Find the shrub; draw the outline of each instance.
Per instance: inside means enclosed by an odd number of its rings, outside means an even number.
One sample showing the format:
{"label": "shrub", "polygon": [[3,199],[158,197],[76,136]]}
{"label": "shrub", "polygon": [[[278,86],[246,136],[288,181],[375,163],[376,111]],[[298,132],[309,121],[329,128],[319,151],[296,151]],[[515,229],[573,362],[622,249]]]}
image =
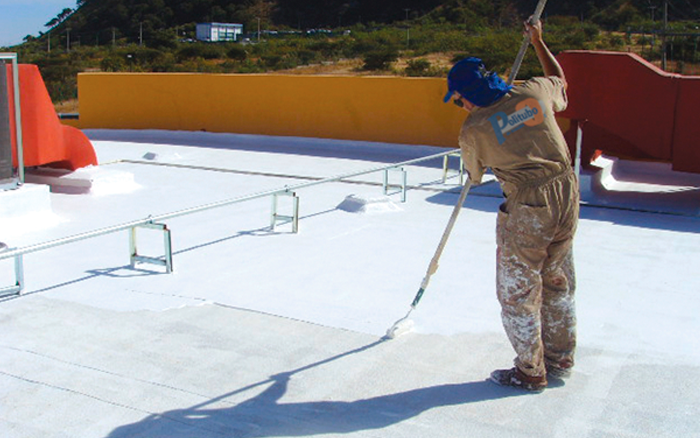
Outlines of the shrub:
{"label": "shrub", "polygon": [[238,61],[244,61],[247,57],[247,52],[242,46],[238,45],[233,45],[229,47],[226,53],[227,57],[230,59]]}
{"label": "shrub", "polygon": [[168,50],[174,50],[177,46],[177,35],[170,31],[163,30],[159,30],[154,32],[148,42],[149,46],[156,48]]}
{"label": "shrub", "polygon": [[313,40],[306,46],[308,50],[315,52],[321,57],[326,58],[334,58],[338,56],[340,51],[340,45],[343,43],[338,43],[326,40]]}
{"label": "shrub", "polygon": [[176,67],[176,60],[174,55],[170,52],[165,52],[159,57],[151,64],[151,70],[155,72],[171,72],[175,71]]}
{"label": "shrub", "polygon": [[613,47],[618,48],[624,46],[625,44],[624,38],[622,36],[615,34],[610,34],[608,37],[608,44]]}
{"label": "shrub", "polygon": [[191,44],[188,44],[180,48],[177,52],[177,56],[180,61],[189,60],[198,58],[211,59],[223,58],[223,49],[221,46],[213,44],[206,44],[195,43]]}
{"label": "shrub", "polygon": [[48,91],[54,101],[59,102],[74,99],[77,95],[77,74],[80,68],[75,64],[70,62],[69,57],[61,55],[47,57],[37,63],[40,70]]}
{"label": "shrub", "polygon": [[111,55],[111,56],[106,57],[101,61],[100,66],[101,70],[105,72],[117,72],[121,71],[125,69],[125,62],[122,56]]}
{"label": "shrub", "polygon": [[618,30],[635,22],[641,21],[642,18],[639,11],[633,5],[628,2],[615,2],[607,8],[600,11],[592,17],[593,21],[603,26],[609,30]]}
{"label": "shrub", "polygon": [[398,50],[391,48],[385,48],[387,49],[376,50],[366,53],[363,58],[363,70],[386,70],[390,69],[392,63],[397,61],[398,57]]}
{"label": "shrub", "polygon": [[457,50],[465,50],[469,45],[468,37],[461,31],[454,30],[450,31],[421,33],[415,31],[412,37],[412,45],[417,50],[425,53],[440,52],[447,52]]}
{"label": "shrub", "polygon": [[305,65],[307,65],[315,61],[317,57],[316,53],[310,50],[299,50],[297,53],[297,58],[300,64]]}
{"label": "shrub", "polygon": [[260,63],[254,62],[248,59],[241,63],[235,70],[236,72],[241,73],[261,73],[266,71],[264,67]]}
{"label": "shrub", "polygon": [[265,55],[261,57],[261,59],[266,66],[273,69],[277,68],[281,65],[283,58],[283,56],[277,54],[273,54],[271,55]]}
{"label": "shrub", "polygon": [[157,60],[161,56],[162,52],[158,50],[150,48],[141,47],[136,50],[133,53],[136,62],[140,65],[147,65],[152,63]]}
{"label": "shrub", "polygon": [[405,72],[408,76],[415,77],[427,76],[431,75],[431,64],[428,60],[424,59],[415,59],[408,61],[408,66],[405,70]]}

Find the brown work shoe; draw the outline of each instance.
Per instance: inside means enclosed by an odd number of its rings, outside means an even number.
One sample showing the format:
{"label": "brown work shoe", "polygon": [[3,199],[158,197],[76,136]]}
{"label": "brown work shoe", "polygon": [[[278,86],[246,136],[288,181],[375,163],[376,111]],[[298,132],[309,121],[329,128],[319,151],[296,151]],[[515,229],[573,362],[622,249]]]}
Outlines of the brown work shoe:
{"label": "brown work shoe", "polygon": [[572,372],[573,364],[574,366],[573,360],[569,359],[558,362],[546,361],[545,366],[547,372],[547,376],[556,379],[565,379],[571,376]]}
{"label": "brown work shoe", "polygon": [[490,380],[499,385],[504,386],[509,386],[535,392],[541,392],[546,388],[548,383],[546,376],[528,376],[520,371],[517,367],[505,370],[497,370],[491,373]]}
{"label": "brown work shoe", "polygon": [[546,366],[547,372],[547,377],[558,379],[565,379],[571,376],[572,371],[570,367],[569,368],[565,368],[557,366],[550,366]]}

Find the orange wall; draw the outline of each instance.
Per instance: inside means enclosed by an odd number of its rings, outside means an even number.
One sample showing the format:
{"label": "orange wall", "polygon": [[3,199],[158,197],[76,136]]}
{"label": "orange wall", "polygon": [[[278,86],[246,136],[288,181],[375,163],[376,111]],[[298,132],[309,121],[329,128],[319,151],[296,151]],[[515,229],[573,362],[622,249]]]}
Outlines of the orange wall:
{"label": "orange wall", "polygon": [[446,89],[445,79],[427,78],[302,76],[290,75],[260,75],[125,73],[83,73],[78,76],[81,128],[195,130],[272,135],[328,138],[456,147],[458,134],[466,114],[452,105],[441,103]]}

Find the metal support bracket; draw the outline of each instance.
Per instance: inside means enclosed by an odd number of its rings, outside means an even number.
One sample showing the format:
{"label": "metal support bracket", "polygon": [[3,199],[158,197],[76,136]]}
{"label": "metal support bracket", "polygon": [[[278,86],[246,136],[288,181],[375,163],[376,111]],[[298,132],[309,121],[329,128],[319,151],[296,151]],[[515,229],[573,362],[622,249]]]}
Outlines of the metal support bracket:
{"label": "metal support bracket", "polygon": [[[271,225],[272,230],[275,231],[278,224],[292,223],[292,233],[298,233],[299,225],[299,198],[295,192],[290,192],[280,192],[272,195]],[[278,213],[278,202],[279,196],[286,196],[292,198],[292,215],[282,215]]]}
{"label": "metal support bracket", "polygon": [[[24,276],[23,261],[23,257],[21,254],[14,257],[15,279],[15,285],[7,287],[0,288],[0,298],[12,295],[19,295],[24,287]],[[3,251],[4,249],[8,249],[5,245],[0,246],[0,251]]]}
{"label": "metal support bracket", "polygon": [[[383,189],[383,194],[388,196],[389,192],[389,187],[401,187],[401,202],[406,202],[407,173],[403,166],[398,168],[389,168],[384,170]],[[390,184],[389,179],[389,171],[401,172],[401,184]]]}
{"label": "metal support bracket", "polygon": [[458,170],[460,185],[463,185],[464,171],[464,165],[463,160],[461,156],[461,152],[458,151],[448,155],[443,156],[443,169],[442,182],[444,185],[448,177],[449,167],[449,157],[459,157],[459,170]]}
{"label": "metal support bracket", "polygon": [[[171,233],[165,224],[149,223],[132,227],[129,231],[130,237],[130,264],[133,269],[137,263],[145,263],[157,265],[166,267],[166,273],[171,273],[173,269],[172,244],[171,239]],[[163,257],[154,257],[139,255],[137,248],[137,228],[143,228],[163,231],[164,247],[164,251],[165,253]]]}

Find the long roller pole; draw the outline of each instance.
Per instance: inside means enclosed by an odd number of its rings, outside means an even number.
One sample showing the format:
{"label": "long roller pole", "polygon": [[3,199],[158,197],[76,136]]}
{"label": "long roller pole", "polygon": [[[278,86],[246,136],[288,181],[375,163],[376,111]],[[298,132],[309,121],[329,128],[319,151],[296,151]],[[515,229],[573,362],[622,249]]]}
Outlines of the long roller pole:
{"label": "long roller pole", "polygon": [[[430,263],[426,274],[407,314],[402,318],[396,321],[386,332],[385,338],[392,339],[412,329],[412,321],[408,318],[420,301],[428,285],[431,276],[437,271],[439,259],[441,255],[464,202],[471,186],[471,180],[468,178],[461,191],[460,196],[455,206],[433,257]],[[512,84],[521,66],[522,61],[530,43],[529,35],[526,35],[514,62],[508,82],[509,85]],[[537,5],[534,13],[530,19],[530,23],[536,23],[540,18],[545,6],[547,0],[540,0]]]}

